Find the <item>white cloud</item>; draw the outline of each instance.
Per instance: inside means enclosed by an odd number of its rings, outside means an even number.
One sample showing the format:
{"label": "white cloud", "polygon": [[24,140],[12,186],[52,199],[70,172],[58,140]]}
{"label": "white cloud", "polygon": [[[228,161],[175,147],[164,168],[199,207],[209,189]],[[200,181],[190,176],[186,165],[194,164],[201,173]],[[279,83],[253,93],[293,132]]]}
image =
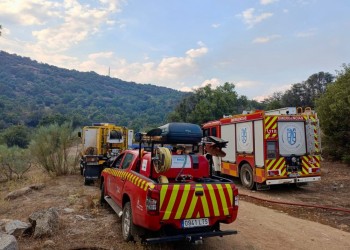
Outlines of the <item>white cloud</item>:
{"label": "white cloud", "polygon": [[316,29],[310,29],[310,30],[302,32],[300,32],[296,33],[296,37],[305,38],[307,37],[311,37],[315,35],[316,33]]}
{"label": "white cloud", "polygon": [[26,26],[35,25],[43,25],[46,21],[52,17],[57,17],[59,14],[57,7],[59,7],[58,3],[42,0],[28,0],[24,1],[14,0],[2,0],[0,3],[0,15],[4,18],[6,18],[8,22],[16,23],[22,25]]}
{"label": "white cloud", "polygon": [[260,85],[260,83],[259,82],[247,80],[242,80],[244,81],[237,81],[239,82],[235,83],[235,87],[238,89],[247,89],[254,88]]}
{"label": "white cloud", "polygon": [[[265,92],[266,93],[271,93],[269,94],[264,94],[257,96],[253,97],[252,99],[260,102],[264,100],[265,99],[269,98],[274,94],[272,93],[280,92],[284,92],[291,88],[292,84],[281,84],[283,85],[274,86],[266,89]],[[267,84],[260,84],[265,86]]]}
{"label": "white cloud", "polygon": [[221,85],[221,81],[220,80],[216,78],[212,78],[212,79],[205,80],[204,83],[203,81],[200,87],[204,87],[210,84],[212,89],[214,89]]}
{"label": "white cloud", "polygon": [[215,23],[210,26],[214,28],[218,28],[222,25],[218,24]]}
{"label": "white cloud", "polygon": [[187,55],[192,58],[199,57],[207,53],[208,52],[208,48],[204,47],[202,47],[198,49],[191,49],[186,52]]}
{"label": "white cloud", "polygon": [[259,15],[256,15],[254,14],[255,10],[254,8],[249,8],[237,16],[241,18],[242,18],[244,22],[248,25],[249,28],[251,28],[255,25],[272,16],[273,16],[273,13],[268,12],[264,12]]}
{"label": "white cloud", "polygon": [[71,48],[99,31],[101,25],[105,24],[110,25],[114,25],[116,21],[110,20],[110,16],[114,13],[120,11],[120,6],[125,0],[99,0],[100,4],[96,7],[92,7],[87,4],[82,4],[76,0],[65,0],[59,3],[55,1],[39,0],[28,0],[24,1],[16,0],[2,0],[0,3],[0,15],[11,22],[25,26],[33,26],[32,36],[36,41],[29,46],[42,53],[50,54],[53,51],[60,53]]}
{"label": "white cloud", "polygon": [[265,5],[271,4],[280,0],[260,0],[260,4]]}
{"label": "white cloud", "polygon": [[[119,78],[128,81],[132,81],[140,83],[150,83],[164,86],[184,91],[192,91],[193,89],[189,87],[185,87],[183,80],[194,75],[197,70],[198,70],[196,60],[206,54],[208,50],[206,47],[201,47],[196,49],[188,49],[183,57],[166,57],[158,62],[149,62],[139,63],[141,62],[129,63],[126,59],[116,58],[112,52],[103,52],[91,54],[89,55],[87,60],[75,66],[74,68],[78,68],[82,71],[89,71],[92,69],[98,73],[103,75],[107,75],[110,66],[111,76]],[[105,61],[109,61],[109,65],[106,65]],[[204,45],[200,41],[199,44]]]}
{"label": "white cloud", "polygon": [[273,40],[275,40],[281,37],[280,35],[270,35],[272,36],[261,37],[255,38],[253,41],[253,43],[267,43]]}

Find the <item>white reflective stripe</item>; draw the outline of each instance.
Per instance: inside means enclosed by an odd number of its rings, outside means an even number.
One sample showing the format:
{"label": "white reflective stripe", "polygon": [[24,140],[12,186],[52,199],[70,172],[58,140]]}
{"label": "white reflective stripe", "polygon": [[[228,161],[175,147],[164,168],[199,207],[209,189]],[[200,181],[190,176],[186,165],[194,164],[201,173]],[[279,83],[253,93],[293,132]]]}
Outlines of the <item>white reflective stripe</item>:
{"label": "white reflective stripe", "polygon": [[268,185],[284,184],[291,183],[302,183],[307,182],[320,181],[321,179],[321,177],[319,176],[315,177],[311,177],[299,178],[285,179],[267,180],[266,183]]}

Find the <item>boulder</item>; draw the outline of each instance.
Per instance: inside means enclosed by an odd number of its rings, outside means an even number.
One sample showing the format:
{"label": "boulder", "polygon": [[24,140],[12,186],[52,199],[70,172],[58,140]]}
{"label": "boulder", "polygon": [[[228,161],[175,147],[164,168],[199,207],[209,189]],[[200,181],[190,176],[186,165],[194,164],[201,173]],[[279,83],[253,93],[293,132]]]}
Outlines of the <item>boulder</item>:
{"label": "boulder", "polygon": [[29,193],[33,191],[31,190],[38,190],[42,189],[45,185],[43,183],[39,183],[37,184],[33,184],[27,187],[26,187],[13,191],[6,195],[4,199],[7,200],[12,200]]}
{"label": "boulder", "polygon": [[59,226],[59,218],[57,208],[50,208],[47,210],[42,210],[32,213],[29,218],[29,222],[30,222],[33,228],[33,234],[34,238],[39,238],[49,236],[51,236],[58,230]]}
{"label": "boulder", "polygon": [[5,224],[5,232],[8,234],[13,235],[16,237],[21,236],[31,228],[31,225],[27,223],[17,220],[11,220]]}
{"label": "boulder", "polygon": [[5,234],[0,232],[0,249],[3,250],[19,250],[16,238],[12,235]]}

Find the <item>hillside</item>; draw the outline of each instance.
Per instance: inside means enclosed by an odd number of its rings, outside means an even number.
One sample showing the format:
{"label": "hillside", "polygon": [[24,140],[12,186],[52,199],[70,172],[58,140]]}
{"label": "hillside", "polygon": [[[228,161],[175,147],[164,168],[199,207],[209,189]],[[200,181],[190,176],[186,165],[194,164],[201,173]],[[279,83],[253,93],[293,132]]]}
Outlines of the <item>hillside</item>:
{"label": "hillside", "polygon": [[81,72],[74,70],[69,70],[37,62],[28,58],[0,51],[0,130],[15,124],[22,124],[32,127],[52,121],[73,120],[76,126],[90,124],[94,122],[110,122],[136,129],[140,129],[164,123],[167,114],[173,110],[185,93],[164,87],[160,87],[149,84],[139,84],[96,74],[95,72]]}

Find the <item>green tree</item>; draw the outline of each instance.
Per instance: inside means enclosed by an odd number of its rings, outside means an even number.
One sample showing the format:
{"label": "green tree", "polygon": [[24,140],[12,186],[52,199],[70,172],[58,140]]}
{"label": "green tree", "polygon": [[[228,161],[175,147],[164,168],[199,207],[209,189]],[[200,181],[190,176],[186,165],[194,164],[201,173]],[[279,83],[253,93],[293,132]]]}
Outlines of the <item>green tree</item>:
{"label": "green tree", "polygon": [[333,83],[334,76],[329,73],[320,72],[310,76],[305,82],[292,84],[291,88],[283,92],[276,92],[271,96],[265,99],[263,102],[266,106],[267,110],[275,109],[285,107],[308,107],[315,108],[315,100],[321,96],[325,91],[329,84]]}
{"label": "green tree", "polygon": [[215,120],[227,115],[241,113],[246,108],[250,106],[250,103],[245,96],[239,97],[235,90],[235,85],[227,82],[225,84],[214,89],[212,89],[210,84],[202,88],[197,89],[194,93],[189,94],[175,107],[175,111],[169,114],[168,121],[178,121],[195,123],[200,124],[211,120]]}
{"label": "green tree", "polygon": [[30,141],[29,130],[26,126],[20,125],[16,125],[8,128],[3,132],[3,139],[7,146],[10,147],[17,146],[21,148],[26,148],[29,144]]}
{"label": "green tree", "polygon": [[350,118],[349,114],[350,112],[350,65],[343,64],[343,69],[338,74],[336,80],[333,85],[328,85],[326,91],[316,102],[316,109],[319,117],[322,130],[324,134],[323,141],[323,149],[324,155],[334,160],[342,160],[345,162],[350,163]]}

